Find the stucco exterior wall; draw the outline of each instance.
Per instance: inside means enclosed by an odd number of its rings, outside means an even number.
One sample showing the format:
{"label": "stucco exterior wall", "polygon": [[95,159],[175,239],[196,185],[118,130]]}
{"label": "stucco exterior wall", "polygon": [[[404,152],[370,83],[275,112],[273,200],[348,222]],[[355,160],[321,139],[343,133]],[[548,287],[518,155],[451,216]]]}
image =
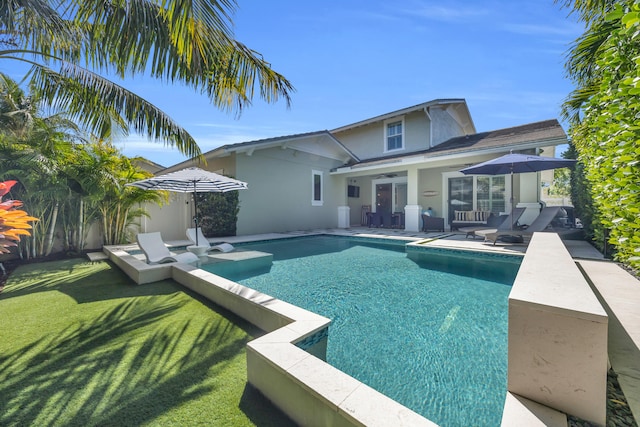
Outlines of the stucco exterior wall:
{"label": "stucco exterior wall", "polygon": [[[237,178],[247,182],[249,189],[240,192],[240,209],[237,225],[237,234],[242,235],[333,227],[337,227],[338,219],[338,206],[346,204],[346,181],[344,177],[334,177],[329,174],[330,169],[339,166],[341,162],[294,150],[278,148],[271,148],[263,150],[257,150],[250,156],[239,154],[236,159]],[[323,172],[323,206],[312,206],[312,174],[314,170]]]}
{"label": "stucco exterior wall", "polygon": [[[449,169],[438,168],[436,169],[423,169],[419,171],[419,176],[418,181],[419,185],[418,190],[418,203],[424,211],[429,207],[431,207],[437,217],[443,217],[443,204],[446,199],[446,194],[442,194],[442,172]],[[439,195],[427,197],[423,196],[424,191],[437,191]]]}
{"label": "stucco exterior wall", "polygon": [[140,220],[139,232],[145,233],[150,232],[160,232],[164,241],[175,240],[186,240],[186,228],[193,227],[192,221],[193,215],[193,206],[191,194],[181,193],[169,193],[169,202],[163,206],[159,206],[154,204],[145,204],[144,208],[148,211],[149,217],[142,217]]}
{"label": "stucco exterior wall", "polygon": [[352,177],[347,179],[347,184],[357,186],[359,187],[359,197],[349,197],[347,200],[347,204],[350,209],[350,224],[355,226],[362,225],[362,207],[367,206],[371,207],[373,203],[371,196],[371,177]]}
{"label": "stucco exterior wall", "polygon": [[366,159],[380,157],[385,154],[385,146],[386,142],[385,135],[386,123],[402,119],[404,120],[404,142],[405,146],[404,150],[393,151],[392,153],[402,153],[427,149],[429,145],[430,130],[429,132],[430,121],[423,111],[417,111],[383,122],[382,121],[342,132],[338,132],[333,135],[357,156],[361,159]]}

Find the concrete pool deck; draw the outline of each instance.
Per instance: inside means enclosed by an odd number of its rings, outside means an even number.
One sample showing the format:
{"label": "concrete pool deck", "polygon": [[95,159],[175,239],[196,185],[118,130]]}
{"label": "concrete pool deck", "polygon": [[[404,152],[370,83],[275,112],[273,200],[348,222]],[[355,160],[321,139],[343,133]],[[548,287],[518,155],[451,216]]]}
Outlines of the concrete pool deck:
{"label": "concrete pool deck", "polygon": [[[104,251],[121,259],[130,257],[129,262],[136,261],[141,269],[153,268],[164,271],[163,275],[174,279],[248,319],[269,333],[248,344],[249,382],[253,384],[278,406],[290,413],[305,407],[306,415],[289,415],[296,421],[305,425],[314,425],[313,419],[331,420],[337,425],[435,425],[429,421],[323,362],[326,351],[326,340],[323,348],[321,332],[329,325],[330,320],[274,299],[194,267],[172,263],[159,266],[149,266],[137,257],[122,251],[128,247],[123,246]],[[238,236],[221,239],[209,239],[213,242],[223,241],[231,243],[276,239],[318,234],[327,234],[398,239],[408,243],[414,242],[438,248],[511,254],[523,256],[527,249],[526,245],[488,245],[479,240],[469,239],[462,233],[410,233],[399,230],[359,228],[327,229],[286,233],[274,233],[255,236]],[[511,391],[506,396],[502,425],[515,425],[508,420],[518,420],[517,425],[566,425],[566,415],[561,411],[540,404],[539,399],[529,399]],[[575,266],[575,260],[603,260],[602,255],[585,241],[563,241],[560,250],[568,252],[568,261]],[[307,340],[320,335],[320,339],[313,349],[305,351],[294,345],[301,340]],[[186,246],[188,241],[168,242],[172,246]],[[611,338],[614,334],[609,333],[609,352],[616,345]],[[591,269],[598,268],[597,261]],[[276,384],[276,391],[269,391]],[[606,261],[601,264],[615,264]]]}

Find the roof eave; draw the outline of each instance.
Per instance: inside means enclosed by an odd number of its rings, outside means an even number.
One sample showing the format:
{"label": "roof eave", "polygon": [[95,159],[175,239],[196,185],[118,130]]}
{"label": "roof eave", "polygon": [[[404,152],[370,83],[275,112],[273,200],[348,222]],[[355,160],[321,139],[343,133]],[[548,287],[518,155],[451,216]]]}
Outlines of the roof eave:
{"label": "roof eave", "polygon": [[506,144],[483,148],[474,149],[465,148],[458,151],[449,151],[440,153],[436,152],[432,153],[424,153],[417,155],[408,155],[405,157],[392,158],[386,163],[384,159],[372,160],[377,163],[373,165],[368,165],[366,161],[360,163],[352,166],[345,166],[337,168],[330,173],[335,175],[387,168],[391,166],[404,165],[422,164],[445,160],[455,160],[471,156],[490,154],[498,154],[505,153],[511,150],[515,151],[550,146],[555,146],[568,143],[566,137],[562,138],[558,137],[515,144]]}
{"label": "roof eave", "polygon": [[[284,149],[289,148],[289,146],[297,141],[302,141],[306,139],[318,137],[326,137],[342,150],[346,154],[333,159],[345,162],[352,161],[360,162],[360,159],[338,140],[327,130],[321,131],[275,138],[264,140],[260,140],[247,143],[242,143],[224,146],[217,149],[215,153],[211,152],[211,158],[228,156],[232,153],[242,153],[252,155],[254,151],[259,150],[277,147]],[[305,150],[296,145],[296,150],[305,152]],[[315,152],[307,151],[311,154],[319,154]]]}

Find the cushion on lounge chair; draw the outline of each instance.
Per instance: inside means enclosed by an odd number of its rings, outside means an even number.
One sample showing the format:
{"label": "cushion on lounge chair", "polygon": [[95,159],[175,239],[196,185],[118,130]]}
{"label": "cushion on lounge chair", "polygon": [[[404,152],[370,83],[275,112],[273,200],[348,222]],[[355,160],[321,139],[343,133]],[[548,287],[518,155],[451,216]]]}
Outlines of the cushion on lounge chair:
{"label": "cushion on lounge chair", "polygon": [[[211,246],[209,241],[204,235],[201,228],[197,228],[197,246],[209,246],[208,251],[217,250],[221,252],[230,252],[236,249],[231,244],[227,243],[222,243]],[[186,230],[186,234],[189,240],[196,246],[196,228],[189,228]]]}
{"label": "cushion on lounge chair", "polygon": [[188,252],[177,254],[170,252],[162,239],[160,232],[153,232],[151,233],[139,233],[136,238],[139,246],[146,258],[148,264],[155,264],[171,262],[177,262],[190,263],[199,259],[195,254]]}

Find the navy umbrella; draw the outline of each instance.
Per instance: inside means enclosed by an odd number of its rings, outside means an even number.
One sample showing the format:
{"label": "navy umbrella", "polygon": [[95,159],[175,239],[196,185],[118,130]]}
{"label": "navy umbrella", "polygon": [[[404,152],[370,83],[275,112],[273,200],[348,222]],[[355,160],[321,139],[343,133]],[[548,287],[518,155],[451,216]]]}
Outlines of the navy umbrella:
{"label": "navy umbrella", "polygon": [[[513,193],[513,173],[521,173],[536,172],[558,168],[571,167],[575,164],[576,160],[532,155],[510,153],[494,159],[460,170],[463,174],[470,175],[502,175],[511,174],[511,192]],[[512,212],[513,210],[513,195],[511,194],[510,201]],[[513,228],[513,222],[510,227]]]}
{"label": "navy umbrella", "polygon": [[156,176],[125,185],[134,186],[142,189],[153,190],[163,190],[175,192],[189,193],[193,193],[195,214],[194,219],[196,231],[196,245],[198,245],[198,217],[196,192],[225,192],[246,189],[248,188],[247,183],[195,167],[191,167],[174,172]]}

